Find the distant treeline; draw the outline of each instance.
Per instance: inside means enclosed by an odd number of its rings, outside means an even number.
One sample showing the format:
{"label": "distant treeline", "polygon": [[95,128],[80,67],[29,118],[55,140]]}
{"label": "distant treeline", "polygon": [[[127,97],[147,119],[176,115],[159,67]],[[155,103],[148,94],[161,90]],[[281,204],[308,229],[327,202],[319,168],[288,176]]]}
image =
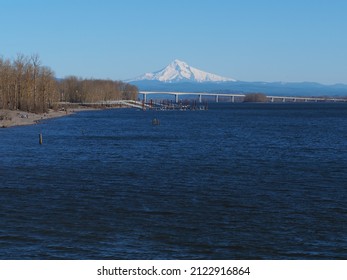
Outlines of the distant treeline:
{"label": "distant treeline", "polygon": [[246,94],[244,100],[244,102],[267,102],[267,96],[265,94],[259,93],[249,93],[251,94]]}
{"label": "distant treeline", "polygon": [[82,79],[72,76],[66,78],[58,81],[50,67],[42,66],[38,55],[27,56],[20,54],[14,60],[4,59],[0,57],[0,109],[20,110],[37,113],[47,112],[49,108],[54,108],[59,101],[84,103],[82,102],[93,102],[109,100],[130,99],[136,99],[138,91],[137,87],[119,81],[87,79]]}
{"label": "distant treeline", "polygon": [[91,79],[80,79],[74,76],[70,76],[62,80],[58,83],[61,95],[61,101],[80,103],[84,102],[89,103],[101,101],[114,100],[136,100],[137,98],[138,91],[137,87],[120,81],[105,80]]}

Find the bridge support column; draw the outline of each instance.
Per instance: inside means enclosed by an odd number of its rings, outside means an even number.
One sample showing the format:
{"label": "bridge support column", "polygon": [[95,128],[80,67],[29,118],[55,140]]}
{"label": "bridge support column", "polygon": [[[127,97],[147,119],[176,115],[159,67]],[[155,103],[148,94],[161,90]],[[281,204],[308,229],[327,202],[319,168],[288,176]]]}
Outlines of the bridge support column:
{"label": "bridge support column", "polygon": [[175,103],[178,103],[179,97],[178,99],[178,94],[175,94]]}
{"label": "bridge support column", "polygon": [[199,103],[202,103],[202,95],[199,95]]}
{"label": "bridge support column", "polygon": [[271,100],[272,104],[274,102],[274,98],[272,96]]}
{"label": "bridge support column", "polygon": [[235,101],[235,96],[231,96],[231,102],[234,103]]}
{"label": "bridge support column", "polygon": [[146,103],[146,94],[144,92],[143,97],[143,102]]}
{"label": "bridge support column", "polygon": [[218,103],[219,101],[219,95],[216,95],[215,98],[215,102]]}
{"label": "bridge support column", "polygon": [[282,102],[286,102],[286,99],[284,98],[283,97]]}

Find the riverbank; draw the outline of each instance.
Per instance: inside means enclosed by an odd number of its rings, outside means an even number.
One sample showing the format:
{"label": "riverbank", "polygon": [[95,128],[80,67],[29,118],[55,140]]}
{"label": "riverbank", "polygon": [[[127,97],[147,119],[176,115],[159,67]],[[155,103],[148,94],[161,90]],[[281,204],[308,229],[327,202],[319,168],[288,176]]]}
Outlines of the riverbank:
{"label": "riverbank", "polygon": [[8,110],[0,109],[0,128],[6,128],[16,126],[32,125],[37,123],[43,120],[60,117],[66,116],[80,111],[91,110],[97,110],[97,108],[83,107],[73,108],[75,109],[61,110],[51,110],[47,113],[39,114],[31,113],[23,111],[15,110]]}

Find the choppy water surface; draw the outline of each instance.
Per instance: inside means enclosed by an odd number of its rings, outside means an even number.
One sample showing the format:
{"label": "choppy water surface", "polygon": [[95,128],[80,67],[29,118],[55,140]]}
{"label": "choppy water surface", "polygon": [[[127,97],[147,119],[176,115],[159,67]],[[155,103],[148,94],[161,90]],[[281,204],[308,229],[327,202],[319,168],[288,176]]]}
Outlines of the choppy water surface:
{"label": "choppy water surface", "polygon": [[[145,112],[129,109],[82,112],[71,116],[52,120],[33,126],[0,129],[0,259],[250,259],[347,259],[347,104],[211,104],[208,111]],[[38,135],[42,131],[44,144],[38,145]],[[154,117],[160,120],[160,126],[151,126]]]}

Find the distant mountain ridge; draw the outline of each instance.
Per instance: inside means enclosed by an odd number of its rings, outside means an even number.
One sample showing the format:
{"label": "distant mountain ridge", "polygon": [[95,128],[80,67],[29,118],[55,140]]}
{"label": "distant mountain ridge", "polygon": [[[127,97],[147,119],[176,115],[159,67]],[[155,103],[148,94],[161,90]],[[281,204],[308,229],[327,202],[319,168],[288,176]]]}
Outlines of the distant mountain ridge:
{"label": "distant mountain ridge", "polygon": [[133,79],[127,81],[127,82],[144,81],[148,80],[149,81],[157,81],[166,83],[189,82],[195,82],[199,83],[210,82],[225,82],[236,81],[235,79],[224,77],[214,74],[200,70],[196,68],[190,66],[185,62],[176,59],[167,66],[161,70],[155,72],[147,73],[143,75]]}
{"label": "distant mountain ridge", "polygon": [[263,93],[267,95],[282,96],[341,96],[347,96],[347,85],[343,84],[329,85],[324,85],[317,83],[302,82],[300,83],[284,83],[274,82],[270,83],[262,82],[245,82],[241,81],[217,83],[210,82],[202,83],[185,82],[173,83],[167,83],[156,81],[144,80],[146,81],[138,81],[130,82],[130,84],[136,85],[140,91],[168,91],[191,92],[239,93]]}
{"label": "distant mountain ridge", "polygon": [[198,92],[213,92],[236,93],[252,93],[257,92],[269,95],[286,96],[347,96],[347,85],[343,84],[327,85],[311,82],[298,82],[294,83],[274,82],[251,82],[239,81],[235,79],[220,76],[200,70],[190,66],[186,63],[176,59],[163,69],[155,72],[145,74],[136,78],[124,81],[137,86],[139,90],[148,91],[165,91]]}

